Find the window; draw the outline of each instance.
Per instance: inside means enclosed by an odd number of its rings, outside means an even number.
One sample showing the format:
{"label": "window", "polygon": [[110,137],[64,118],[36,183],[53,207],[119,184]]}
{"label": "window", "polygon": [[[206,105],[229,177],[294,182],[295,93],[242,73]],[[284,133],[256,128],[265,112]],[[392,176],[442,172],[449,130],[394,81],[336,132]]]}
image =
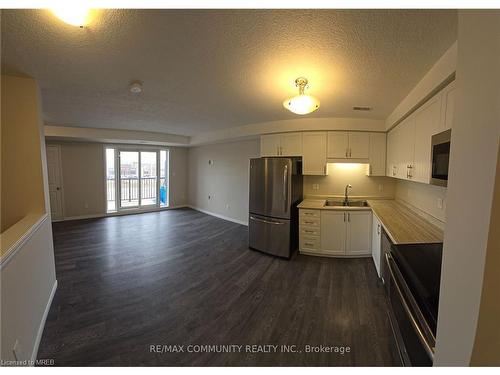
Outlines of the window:
{"label": "window", "polygon": [[125,146],[116,148],[112,147],[106,147],[106,190],[107,212],[114,212],[124,210],[133,210],[148,209],[156,207],[168,207],[168,175],[169,153],[167,149],[139,149]]}

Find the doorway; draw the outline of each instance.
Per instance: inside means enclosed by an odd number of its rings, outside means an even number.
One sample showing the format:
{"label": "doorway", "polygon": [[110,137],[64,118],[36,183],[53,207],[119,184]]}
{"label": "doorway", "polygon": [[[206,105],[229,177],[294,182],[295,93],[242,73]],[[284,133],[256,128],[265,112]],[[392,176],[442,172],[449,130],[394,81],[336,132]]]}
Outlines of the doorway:
{"label": "doorway", "polygon": [[168,173],[169,153],[167,149],[133,148],[119,146],[121,147],[106,147],[106,189],[107,211],[109,213],[120,211],[145,210],[168,207]]}
{"label": "doorway", "polygon": [[63,206],[62,174],[61,163],[61,149],[59,145],[47,145],[46,148],[48,177],[49,192],[51,219],[55,221],[64,219]]}

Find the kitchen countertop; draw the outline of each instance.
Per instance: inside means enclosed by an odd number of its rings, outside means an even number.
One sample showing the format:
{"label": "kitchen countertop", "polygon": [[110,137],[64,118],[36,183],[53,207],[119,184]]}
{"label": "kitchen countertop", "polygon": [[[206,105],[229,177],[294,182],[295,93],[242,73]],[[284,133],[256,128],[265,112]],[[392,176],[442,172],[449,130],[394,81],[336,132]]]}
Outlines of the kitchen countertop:
{"label": "kitchen countertop", "polygon": [[394,244],[436,243],[443,243],[443,231],[403,204],[393,199],[367,199],[369,207],[341,207],[337,206],[333,207],[325,206],[326,199],[304,199],[297,207],[301,209],[345,210],[372,210],[380,221],[386,232]]}

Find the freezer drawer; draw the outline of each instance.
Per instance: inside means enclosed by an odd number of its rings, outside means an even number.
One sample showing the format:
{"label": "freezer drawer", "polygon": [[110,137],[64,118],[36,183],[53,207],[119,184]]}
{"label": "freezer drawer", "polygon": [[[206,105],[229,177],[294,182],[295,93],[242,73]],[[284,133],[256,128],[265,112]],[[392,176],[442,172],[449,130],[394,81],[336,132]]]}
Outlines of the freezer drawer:
{"label": "freezer drawer", "polygon": [[291,254],[290,220],[277,219],[253,214],[249,214],[249,246],[254,249],[274,255],[289,258]]}

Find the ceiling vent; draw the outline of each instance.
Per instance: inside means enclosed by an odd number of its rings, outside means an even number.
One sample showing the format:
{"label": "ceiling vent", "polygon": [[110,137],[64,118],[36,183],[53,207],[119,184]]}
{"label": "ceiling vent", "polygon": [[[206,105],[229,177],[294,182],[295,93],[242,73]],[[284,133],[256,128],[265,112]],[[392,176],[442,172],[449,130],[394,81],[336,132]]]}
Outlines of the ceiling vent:
{"label": "ceiling vent", "polygon": [[355,106],[354,105],[353,110],[358,111],[369,111],[373,108],[370,107],[364,106]]}

